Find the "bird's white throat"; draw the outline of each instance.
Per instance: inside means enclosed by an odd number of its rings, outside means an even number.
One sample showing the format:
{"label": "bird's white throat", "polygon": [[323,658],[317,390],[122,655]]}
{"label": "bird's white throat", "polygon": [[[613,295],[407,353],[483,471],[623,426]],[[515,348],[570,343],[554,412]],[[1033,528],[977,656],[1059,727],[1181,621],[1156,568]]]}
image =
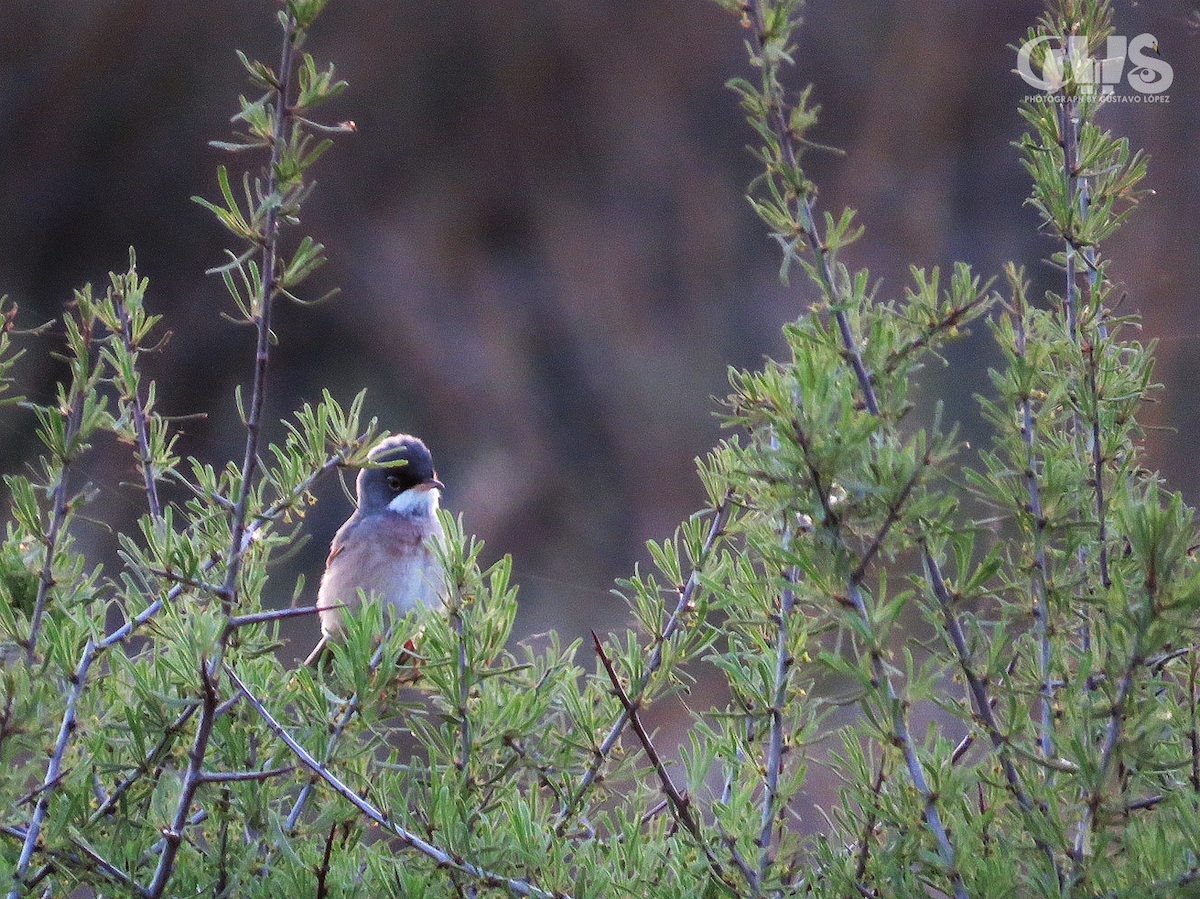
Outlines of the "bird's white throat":
{"label": "bird's white throat", "polygon": [[440,497],[440,490],[435,487],[424,487],[418,486],[404,491],[389,502],[388,509],[393,512],[406,517],[434,517],[439,509]]}

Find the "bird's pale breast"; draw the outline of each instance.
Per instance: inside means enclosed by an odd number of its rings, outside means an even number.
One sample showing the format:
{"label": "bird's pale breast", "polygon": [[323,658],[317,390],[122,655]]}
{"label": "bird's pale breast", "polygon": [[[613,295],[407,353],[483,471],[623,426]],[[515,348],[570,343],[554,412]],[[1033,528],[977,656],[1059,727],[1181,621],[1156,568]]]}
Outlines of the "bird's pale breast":
{"label": "bird's pale breast", "polygon": [[435,517],[409,517],[387,514],[367,520],[349,520],[334,539],[330,560],[318,593],[322,631],[328,638],[338,635],[343,627],[343,609],[355,609],[360,603],[360,590],[367,595],[378,595],[401,614],[419,605],[439,604],[444,575],[429,542],[443,539],[441,524]]}

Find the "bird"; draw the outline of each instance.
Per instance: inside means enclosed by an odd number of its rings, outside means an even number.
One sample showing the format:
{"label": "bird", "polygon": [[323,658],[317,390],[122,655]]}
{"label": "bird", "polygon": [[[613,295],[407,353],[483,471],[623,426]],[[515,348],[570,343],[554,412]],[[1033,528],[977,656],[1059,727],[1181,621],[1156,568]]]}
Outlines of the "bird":
{"label": "bird", "polygon": [[357,507],[334,536],[316,599],[322,637],[303,664],[316,667],[331,642],[341,640],[345,630],[345,614],[359,607],[364,596],[375,596],[386,602],[396,614],[402,615],[419,606],[441,606],[445,575],[434,548],[444,540],[444,530],[437,515],[444,484],[438,479],[428,447],[419,438],[401,433],[381,440],[368,454],[369,465],[361,469],[356,480]]}

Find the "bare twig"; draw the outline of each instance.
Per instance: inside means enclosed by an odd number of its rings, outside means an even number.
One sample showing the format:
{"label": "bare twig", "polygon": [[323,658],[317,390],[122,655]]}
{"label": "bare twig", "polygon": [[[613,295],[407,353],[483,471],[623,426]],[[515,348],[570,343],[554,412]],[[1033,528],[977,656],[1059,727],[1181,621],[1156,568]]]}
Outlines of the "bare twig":
{"label": "bare twig", "polygon": [[506,888],[516,895],[533,899],[571,899],[568,894],[543,890],[523,880],[503,876],[465,860],[429,842],[390,819],[387,815],[344,783],[323,764],[314,757],[279,723],[226,662],[224,671],[267,725],[288,747],[299,760],[337,793],[353,805],[367,818],[397,838],[405,848],[410,848],[428,857],[440,866],[466,874],[487,886]]}
{"label": "bare twig", "polygon": [[317,884],[316,899],[327,899],[329,894],[327,880],[331,867],[332,851],[338,826],[336,822],[331,826],[327,835],[321,863],[316,872]]}
{"label": "bare twig", "polygon": [[288,765],[257,771],[233,772],[205,772],[200,775],[201,783],[212,783],[262,781],[288,774],[295,770],[295,765]]}
{"label": "bare twig", "polygon": [[638,715],[638,703],[630,697],[621,683],[619,677],[598,636],[592,631],[594,648],[613,686],[613,691],[628,715],[630,724],[658,777],[663,792],[670,803],[674,817],[692,836],[708,861],[712,874],[716,880],[737,894],[739,892],[708,845],[699,822],[693,812],[690,797],[676,787],[650,736],[644,727]]}
{"label": "bare twig", "polygon": [[[634,703],[640,702],[651,679],[662,665],[665,645],[679,628],[685,614],[691,607],[704,567],[708,562],[719,538],[723,535],[732,505],[732,488],[725,493],[715,509],[706,538],[687,581],[679,590],[679,600],[654,640],[651,655],[641,675],[628,691]],[[558,811],[556,829],[559,835],[563,834],[569,819],[595,780],[601,768],[629,721],[629,711],[623,707],[618,717],[603,740],[593,749],[592,758],[567,802]]]}
{"label": "bare twig", "polygon": [[295,617],[314,615],[320,610],[318,606],[309,606],[265,611],[258,613],[231,617],[226,626],[227,630],[235,629],[240,627]]}

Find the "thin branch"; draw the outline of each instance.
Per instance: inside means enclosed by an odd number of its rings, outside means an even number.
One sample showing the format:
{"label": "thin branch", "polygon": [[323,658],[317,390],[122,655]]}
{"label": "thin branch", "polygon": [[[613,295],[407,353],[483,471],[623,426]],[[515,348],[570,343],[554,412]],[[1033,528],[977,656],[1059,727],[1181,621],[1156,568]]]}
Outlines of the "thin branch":
{"label": "thin branch", "polygon": [[1127,701],[1132,688],[1135,674],[1143,666],[1142,645],[1152,615],[1150,606],[1156,599],[1152,596],[1147,596],[1147,605],[1133,635],[1133,640],[1129,658],[1109,713],[1109,720],[1096,771],[1093,785],[1085,784],[1083,792],[1084,813],[1077,830],[1072,853],[1072,882],[1078,877],[1091,831],[1095,825],[1097,811],[1102,802],[1104,787],[1109,775],[1116,749],[1124,728]]}
{"label": "thin branch", "polygon": [[889,505],[884,521],[877,531],[869,546],[851,575],[852,580],[861,583],[872,560],[882,547],[891,529],[901,518],[901,512],[912,491],[920,481],[921,476],[934,460],[927,453],[907,481],[895,501]]}
{"label": "thin branch", "polygon": [[1088,366],[1088,381],[1094,407],[1094,413],[1091,418],[1091,440],[1093,477],[1095,493],[1095,507],[1097,518],[1098,563],[1102,588],[1106,590],[1112,586],[1108,563],[1107,503],[1104,485],[1104,460],[1103,456],[1099,413],[1100,395],[1096,375],[1095,345],[1087,348],[1086,355]]}
{"label": "thin branch", "polygon": [[1077,198],[1079,171],[1078,159],[1079,143],[1079,113],[1077,100],[1067,91],[1061,91],[1055,105],[1059,128],[1059,136],[1063,154],[1064,179],[1067,193],[1067,206],[1069,210],[1068,231],[1063,234],[1065,254],[1065,292],[1064,301],[1066,308],[1069,333],[1073,342],[1078,340],[1078,286],[1076,282],[1076,256],[1074,226],[1081,211],[1077,208]]}
{"label": "thin branch", "polygon": [[[65,866],[76,868],[81,867],[90,872],[98,872],[117,884],[131,891],[137,896],[146,897],[146,892],[129,874],[104,858],[94,849],[76,837],[70,837],[71,843],[80,854],[78,858],[70,853],[55,849],[40,848],[39,852],[48,859],[46,865],[29,880],[29,885],[34,886],[50,874],[54,868]],[[20,841],[25,840],[27,833],[18,828],[6,825],[0,827],[0,833]]]}
{"label": "thin branch", "polygon": [[263,781],[288,774],[295,770],[295,765],[288,765],[257,771],[233,772],[207,772],[200,775],[201,783],[246,782]]}
{"label": "thin branch", "polygon": [[[874,683],[883,694],[883,711],[890,715],[894,744],[901,751],[911,782],[923,800],[923,818],[936,840],[939,855],[944,865],[956,899],[968,899],[965,885],[956,863],[956,854],[940,815],[937,795],[930,787],[910,732],[907,717],[907,702],[902,700],[893,683],[881,649],[873,638],[867,646]],[[816,491],[821,496],[823,505],[829,509],[828,491],[810,454],[811,440],[796,420],[793,425]],[[861,580],[847,577],[847,600],[870,633],[874,633],[873,620],[862,593]],[[838,518],[834,517],[824,525],[837,547],[852,559],[856,556],[854,551],[847,543]]]}
{"label": "thin branch", "polygon": [[232,630],[240,627],[296,617],[314,615],[323,607],[309,606],[265,611],[252,614],[231,617],[226,626],[226,630]]}
{"label": "thin branch", "polygon": [[[84,357],[74,359],[71,388],[66,400],[69,405],[61,436],[63,454],[59,461],[58,479],[54,487],[49,523],[42,542],[45,552],[33,609],[31,614],[29,635],[24,644],[27,664],[33,665],[36,659],[37,648],[50,589],[56,584],[53,569],[63,525],[67,517],[69,478],[75,459],[73,454],[77,448],[73,446],[80,433],[92,379],[90,351],[93,337],[93,325],[81,315],[79,325]],[[22,870],[18,876],[25,876]]]}
{"label": "thin branch", "polygon": [[[742,855],[734,839],[725,830],[718,821],[716,825],[722,843],[726,848],[735,866],[746,880],[753,895],[758,896],[760,892],[758,874],[751,865]],[[665,803],[669,804],[668,800],[663,799]]]}
{"label": "thin branch", "polygon": [[317,882],[316,899],[327,899],[329,894],[327,880],[331,867],[332,851],[338,825],[336,823],[331,826],[327,835],[321,863],[316,872]]}
{"label": "thin branch", "polygon": [[923,333],[909,340],[888,355],[888,359],[882,370],[883,375],[893,375],[904,360],[913,353],[927,346],[935,334],[956,329],[960,323],[974,312],[977,307],[991,303],[992,298],[986,290],[979,293],[975,298],[963,305],[950,308],[940,318],[924,327]]}
{"label": "thin branch", "polygon": [[[150,441],[147,410],[139,389],[137,381],[125,385],[128,395],[125,400],[132,414],[139,466],[142,472],[150,515],[156,524],[162,523],[162,509],[157,490],[157,478]],[[120,336],[125,349],[132,359],[137,359],[140,349],[135,339],[124,288],[113,290],[112,299],[121,329]],[[131,268],[130,277],[136,277],[131,258]]]}
{"label": "thin branch", "polygon": [[1135,811],[1146,810],[1153,808],[1166,799],[1168,795],[1162,794],[1155,794],[1153,795],[1129,802],[1122,809],[1122,814],[1127,814]]}
{"label": "thin branch", "polygon": [[257,340],[250,407],[245,422],[247,435],[238,496],[230,518],[231,540],[226,556],[227,563],[221,598],[225,618],[230,618],[236,604],[237,582],[241,567],[242,552],[255,476],[259,465],[258,449],[266,389],[267,372],[271,341],[271,314],[276,293],[280,230],[279,208],[281,203],[279,167],[288,139],[293,114],[288,102],[298,30],[294,14],[289,7],[284,19],[284,30],[280,63],[274,93],[273,131],[267,168],[267,208],[262,235],[260,290],[254,307]]}
{"label": "thin branch", "polygon": [[[880,407],[871,376],[864,363],[850,324],[849,317],[842,305],[848,298],[836,285],[830,251],[824,244],[818,232],[816,221],[815,200],[811,192],[802,193],[796,192],[793,203],[793,215],[814,258],[814,270],[823,293],[834,305],[834,316],[845,354],[858,381],[866,408],[872,415],[879,416]],[[779,145],[784,164],[795,171],[798,155],[794,133],[787,123],[788,117],[784,109],[785,101],[773,90],[767,121]],[[765,51],[768,34],[761,0],[747,0],[744,7],[752,22],[757,51],[766,71]]]}
{"label": "thin branch", "polygon": [[[694,594],[700,583],[700,577],[719,538],[723,535],[732,507],[732,487],[725,494],[715,509],[707,535],[687,581],[679,591],[679,600],[652,643],[654,647],[644,670],[628,692],[634,703],[640,703],[652,678],[662,665],[665,645],[680,627],[684,614],[692,608]],[[629,721],[629,711],[623,708],[605,738],[593,750],[591,760],[567,802],[560,809],[557,816],[556,831],[561,837],[569,819],[598,775],[601,768]]]}
{"label": "thin branch", "polygon": [[[166,844],[167,838],[165,834],[141,854],[138,865],[148,864],[150,860],[160,856]],[[186,827],[190,828],[195,827],[209,819],[209,811],[202,808],[196,812],[187,820]]]}
{"label": "thin branch", "polygon": [[13,885],[8,894],[8,899],[21,899],[22,885],[37,846],[51,797],[58,783],[69,738],[76,728],[76,712],[82,684],[85,680],[95,653],[96,644],[89,638],[83,654],[83,660],[73,676],[57,738],[48,762],[42,790],[35,805],[25,836],[23,847],[13,874]]}
{"label": "thin branch", "polygon": [[174,867],[175,860],[185,832],[192,803],[200,787],[206,780],[202,768],[213,726],[216,719],[217,697],[209,662],[202,657],[199,667],[202,694],[201,699],[202,709],[192,747],[188,753],[188,764],[172,822],[164,832],[165,842],[153,879],[147,890],[150,899],[159,899],[163,894]]}
{"label": "thin branch", "polygon": [[708,845],[699,822],[693,813],[690,797],[678,790],[638,715],[639,703],[633,700],[622,686],[618,675],[598,636],[592,631],[594,647],[613,686],[613,691],[628,715],[630,724],[658,777],[663,792],[670,803],[674,817],[693,837],[706,858],[714,878],[737,895],[739,892]]}
{"label": "thin branch", "polygon": [[[535,758],[531,757],[521,741],[511,734],[506,734],[501,737],[501,743],[512,750],[517,758],[528,768],[532,769],[536,772],[539,784],[561,802],[563,798],[561,790],[548,776],[548,772],[553,771],[554,766],[539,762]],[[499,782],[499,776],[493,779]]]}
{"label": "thin branch", "polygon": [[116,786],[100,804],[88,819],[88,827],[108,814],[115,808],[120,798],[142,777],[155,766],[187,722],[200,706],[200,702],[196,701],[189,705],[176,719],[165,727],[157,744],[147,752],[140,766]]}
{"label": "thin branch", "polygon": [[[1063,175],[1067,214],[1066,228],[1061,231],[1065,258],[1064,304],[1066,309],[1069,339],[1078,349],[1081,344],[1079,304],[1077,228],[1086,218],[1090,204],[1090,188],[1087,176],[1082,173],[1080,161],[1082,122],[1078,98],[1065,86],[1057,92],[1055,108],[1059,145],[1062,151]],[[1090,433],[1092,475],[1097,527],[1098,564],[1102,587],[1107,590],[1111,585],[1108,563],[1106,498],[1104,493],[1103,456],[1101,449],[1100,398],[1097,382],[1094,340],[1085,349],[1087,383],[1093,404]],[[1094,246],[1085,246],[1082,252],[1089,299],[1093,298],[1098,278],[1097,252]],[[1091,645],[1091,630],[1088,612],[1084,610],[1084,625],[1080,633],[1083,652],[1089,652]],[[1072,430],[1082,440],[1078,409],[1072,409]],[[1107,336],[1107,328],[1097,316],[1097,334],[1101,337]],[[1086,562],[1082,544],[1076,552],[1079,563]],[[1095,685],[1089,678],[1087,684],[1089,691]]]}
{"label": "thin branch", "polygon": [[[1019,401],[1019,413],[1021,417],[1021,434],[1026,453],[1024,476],[1030,515],[1033,521],[1034,563],[1030,575],[1034,596],[1039,652],[1040,704],[1040,720],[1038,730],[1039,746],[1044,757],[1048,759],[1054,755],[1055,747],[1053,728],[1053,691],[1051,683],[1051,664],[1052,654],[1048,600],[1048,587],[1050,573],[1046,544],[1046,528],[1048,523],[1043,511],[1037,472],[1038,464],[1035,443],[1036,428],[1030,397],[1022,396]],[[1014,320],[1016,340],[1015,350],[1018,356],[1024,357],[1026,350],[1025,314],[1027,309],[1022,285],[1014,283],[1014,299],[1018,306]]]}
{"label": "thin branch", "polygon": [[387,815],[344,783],[312,755],[278,722],[226,662],[223,670],[267,725],[306,767],[323,780],[339,795],[354,806],[366,817],[398,839],[405,848],[413,849],[429,858],[442,867],[461,872],[488,886],[506,888],[516,895],[533,899],[572,899],[568,894],[543,890],[523,880],[503,876],[465,860],[429,842],[390,819]]}
{"label": "thin branch", "polygon": [[[878,819],[878,805],[873,803],[867,814],[859,844],[859,849],[854,878],[855,885],[862,896],[874,896],[877,894],[865,886],[864,880],[870,855],[870,837],[876,826]],[[872,785],[871,792],[873,796],[878,797],[885,779],[887,754],[883,752],[880,759],[879,769]]]}
{"label": "thin branch", "polygon": [[458,722],[460,731],[458,769],[466,776],[472,752],[472,739],[471,724],[468,712],[468,704],[470,688],[469,676],[471,671],[468,663],[466,645],[465,623],[462,616],[461,604],[462,598],[460,593],[457,605],[450,611],[451,623],[457,638],[457,685],[458,691],[457,702]]}
{"label": "thin branch", "polygon": [[1200,668],[1194,646],[1188,656],[1188,671],[1187,678],[1189,723],[1188,738],[1191,752],[1190,779],[1191,786],[1194,793],[1200,794],[1200,721],[1198,721],[1197,697],[1197,675]]}
{"label": "thin branch", "polygon": [[[908,726],[906,711],[907,703],[901,700],[895,689],[879,648],[873,644],[869,648],[873,674],[876,682],[882,687],[887,706],[891,711],[891,727],[896,746],[901,750],[909,776],[923,803],[923,817],[934,836],[938,846],[938,853],[945,865],[956,899],[968,899],[968,893],[957,866],[955,852],[941,818],[937,795],[930,787]],[[851,605],[868,626],[872,622],[858,583],[851,583],[848,593]]]}
{"label": "thin branch", "polygon": [[962,628],[954,611],[954,601],[948,590],[939,564],[933,556],[925,540],[921,538],[920,543],[927,576],[927,583],[939,603],[942,613],[944,626],[954,648],[957,659],[968,685],[972,697],[976,718],[982,723],[994,749],[998,752],[1002,770],[1009,788],[1019,805],[1026,810],[1032,810],[1034,806],[1024,791],[1019,774],[1005,750],[1010,743],[1001,731],[993,711],[994,701],[990,695],[985,682],[975,672]]}
{"label": "thin branch", "polygon": [[1146,660],[1146,666],[1155,677],[1160,676],[1168,663],[1180,657],[1190,656],[1189,664],[1193,661],[1196,653],[1200,650],[1200,645],[1191,645],[1180,649],[1167,652],[1152,657]]}
{"label": "thin branch", "polygon": [[[929,587],[939,603],[943,616],[943,622],[968,685],[977,719],[982,723],[999,760],[1008,787],[1021,809],[1029,814],[1044,810],[1031,801],[1024,789],[1020,775],[1008,752],[1011,747],[1010,741],[1002,732],[994,714],[996,699],[990,695],[985,681],[975,672],[962,628],[954,609],[954,599],[947,588],[941,569],[929,548],[927,541],[922,538],[919,542],[922,552]],[[1055,857],[1053,848],[1041,838],[1035,835],[1034,842],[1047,857],[1061,885],[1063,878],[1062,870]],[[967,739],[966,737],[951,757],[952,765],[966,751]]]}
{"label": "thin branch", "polygon": [[142,570],[147,573],[188,588],[215,595],[219,594],[222,589],[221,585],[205,581],[166,569],[153,566],[145,566]]}
{"label": "thin branch", "polygon": [[597,635],[592,631],[594,647],[613,686],[613,692],[629,715],[630,723],[661,783],[663,791],[671,804],[677,820],[704,846],[703,835],[698,822],[692,812],[690,798],[679,792],[637,714],[638,706],[630,697],[621,684],[612,662]]}
{"label": "thin branch", "polygon": [[[320,764],[328,764],[341,737],[360,708],[361,702],[359,695],[355,693],[350,697],[331,731],[324,757]],[[314,776],[302,789],[287,819],[287,832],[292,833],[295,829],[300,816],[315,788],[318,778]],[[382,662],[391,633],[390,624],[379,645],[374,652],[368,666],[368,675],[372,675]]]}
{"label": "thin branch", "polygon": [[783,711],[786,705],[790,674],[795,662],[790,645],[790,621],[797,601],[791,585],[798,579],[799,573],[793,568],[785,575],[789,585],[779,592],[779,606],[776,618],[776,655],[772,701],[768,710],[770,729],[766,755],[760,831],[757,843],[760,849],[758,880],[766,879],[772,861],[772,832],[777,816],[777,796],[779,776],[783,765],[784,743],[784,730]]}

